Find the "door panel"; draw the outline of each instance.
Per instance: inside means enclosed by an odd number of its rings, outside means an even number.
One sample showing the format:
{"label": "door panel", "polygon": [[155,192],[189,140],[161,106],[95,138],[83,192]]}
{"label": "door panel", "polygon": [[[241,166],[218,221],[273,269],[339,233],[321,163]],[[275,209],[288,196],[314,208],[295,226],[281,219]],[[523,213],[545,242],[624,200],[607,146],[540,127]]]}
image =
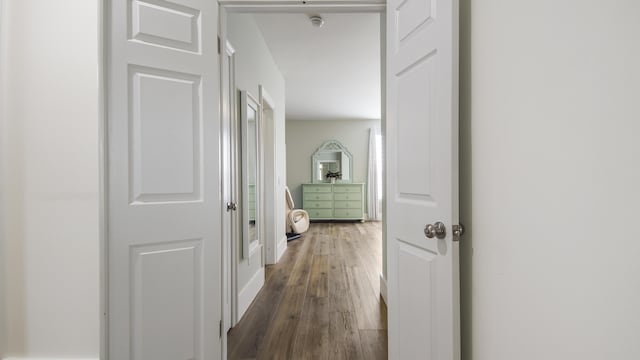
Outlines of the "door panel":
{"label": "door panel", "polygon": [[[458,222],[457,93],[457,41],[458,13],[457,1],[431,0],[389,0],[387,12],[387,170],[387,215],[388,293],[389,319],[389,359],[419,359],[448,360],[459,359],[459,328],[457,243],[453,243],[452,226]],[[446,225],[447,234],[442,238],[427,238],[424,233],[425,226],[440,221]]]}
{"label": "door panel", "polygon": [[[199,294],[202,275],[202,241],[200,239],[173,242],[166,244],[137,246],[131,248],[131,260],[132,273],[131,286],[133,305],[131,310],[133,339],[133,350],[134,358],[148,358],[193,359],[197,357],[201,332],[201,298]],[[158,339],[172,343],[169,347],[157,343]]]}
{"label": "door panel", "polygon": [[135,0],[131,2],[131,14],[132,22],[130,26],[131,32],[131,38],[145,43],[196,52],[199,51],[199,30],[198,21],[200,14],[199,10],[186,6],[175,3],[163,1],[145,1]]}
{"label": "door panel", "polygon": [[132,170],[130,174],[131,180],[132,197],[131,201],[135,203],[148,203],[193,200],[201,200],[201,155],[202,149],[200,145],[201,125],[200,76],[136,66],[129,66],[130,94],[129,105],[131,110],[130,123],[130,138]]}
{"label": "door panel", "polygon": [[398,246],[397,254],[398,274],[420,274],[422,282],[417,283],[410,277],[406,278],[400,277],[398,281],[398,313],[399,323],[405,325],[398,329],[399,349],[399,359],[409,359],[414,358],[416,354],[422,354],[423,358],[436,359],[434,348],[437,344],[434,340],[432,330],[434,304],[432,296],[436,294],[432,290],[434,286],[433,279],[434,273],[432,269],[438,254],[406,243],[400,242]]}
{"label": "door panel", "polygon": [[218,3],[205,0],[113,0],[108,3],[107,83],[108,129],[108,285],[109,289],[108,350],[110,359],[143,359],[164,360],[221,358],[218,325],[221,315],[221,211],[219,161],[219,91],[217,41]]}

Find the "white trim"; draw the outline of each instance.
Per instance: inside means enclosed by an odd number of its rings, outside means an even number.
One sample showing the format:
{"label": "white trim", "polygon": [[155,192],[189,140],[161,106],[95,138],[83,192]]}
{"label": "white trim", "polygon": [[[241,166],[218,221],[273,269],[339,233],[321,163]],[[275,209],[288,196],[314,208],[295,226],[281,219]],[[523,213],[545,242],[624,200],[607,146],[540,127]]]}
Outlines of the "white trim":
{"label": "white trim", "polygon": [[[6,229],[5,224],[8,211],[5,201],[5,191],[4,187],[7,182],[6,178],[7,160],[6,156],[7,152],[7,124],[6,104],[7,88],[6,74],[8,73],[7,54],[8,21],[6,21],[6,5],[4,0],[0,0],[0,229]],[[8,330],[7,319],[6,274],[7,268],[3,265],[0,269],[0,353],[5,352],[7,345],[7,334]],[[5,253],[5,249],[6,235],[4,230],[0,230],[0,264],[6,264]]]}
{"label": "white trim", "polygon": [[278,241],[277,247],[276,262],[278,262],[287,249],[287,236],[285,235],[280,241],[279,243]]}
{"label": "white trim", "polygon": [[240,13],[311,13],[315,12],[330,13],[381,13],[385,11],[387,3],[383,0],[352,0],[344,1],[340,0],[334,1],[316,1],[311,4],[304,3],[296,0],[219,0],[220,7],[225,7],[229,12]]}
{"label": "white trim", "polygon": [[250,281],[246,284],[240,292],[238,296],[238,317],[238,323],[242,317],[253,301],[264,284],[265,280],[265,274],[264,267],[261,267],[253,276]]}
{"label": "white trim", "polygon": [[[278,192],[276,157],[277,159],[276,146],[276,129],[275,122],[276,104],[263,85],[259,83],[259,100],[261,107],[262,151],[262,167],[263,180],[262,178],[263,192],[263,225],[262,239],[265,246],[264,264],[274,264],[278,262],[277,224],[279,223],[277,215]],[[272,112],[270,121],[265,121],[265,113],[268,111]],[[267,179],[272,179],[269,185]]]}
{"label": "white trim", "polygon": [[261,83],[259,86],[259,92],[260,102],[262,106],[266,106],[265,105],[272,110],[276,110],[276,105],[274,101]]}
{"label": "white trim", "polygon": [[387,284],[386,279],[385,279],[383,274],[381,274],[379,275],[380,279],[380,295],[385,303],[386,305],[387,303]]}
{"label": "white trim", "polygon": [[259,240],[253,240],[249,245],[249,251],[248,260],[258,251],[262,249],[262,244],[260,244]]}
{"label": "white trim", "polygon": [[[2,360],[71,360],[68,358],[47,358],[37,357],[39,358],[33,357],[5,357],[7,358],[2,358]],[[72,360],[99,360],[99,358],[75,358]]]}
{"label": "white trim", "polygon": [[106,36],[108,32],[107,7],[107,0],[99,0],[97,12],[98,20],[98,108],[99,176],[99,272],[100,292],[99,297],[99,335],[100,339],[99,354],[100,359],[109,359],[108,348],[108,294],[108,209],[108,159],[107,99],[108,90],[107,77],[107,63],[106,57],[108,53]]}

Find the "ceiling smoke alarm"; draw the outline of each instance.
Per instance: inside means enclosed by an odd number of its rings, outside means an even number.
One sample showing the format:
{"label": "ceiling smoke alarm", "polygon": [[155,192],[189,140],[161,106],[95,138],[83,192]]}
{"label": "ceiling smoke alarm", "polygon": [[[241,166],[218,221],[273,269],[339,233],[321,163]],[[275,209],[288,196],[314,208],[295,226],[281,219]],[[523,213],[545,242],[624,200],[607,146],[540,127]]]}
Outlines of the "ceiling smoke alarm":
{"label": "ceiling smoke alarm", "polygon": [[317,15],[311,15],[313,16],[309,16],[311,23],[314,27],[321,28],[324,24],[324,20],[321,16]]}

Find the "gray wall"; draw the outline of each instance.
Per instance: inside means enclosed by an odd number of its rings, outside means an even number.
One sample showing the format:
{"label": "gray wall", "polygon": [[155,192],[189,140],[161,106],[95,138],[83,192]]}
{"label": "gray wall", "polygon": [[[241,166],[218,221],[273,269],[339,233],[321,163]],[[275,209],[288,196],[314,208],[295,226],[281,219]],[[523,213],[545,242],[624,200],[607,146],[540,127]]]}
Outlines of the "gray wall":
{"label": "gray wall", "polygon": [[331,140],[338,140],[353,154],[353,182],[367,183],[368,168],[369,129],[373,128],[380,129],[380,120],[338,120],[306,121],[286,120],[287,171],[287,182],[297,207],[302,207],[302,184],[311,182],[312,173],[311,156],[324,141]]}
{"label": "gray wall", "polygon": [[525,1],[465,0],[461,1],[461,220],[470,231],[461,239],[463,360],[640,359],[640,227],[636,226],[640,212],[640,104],[640,1],[556,0]]}

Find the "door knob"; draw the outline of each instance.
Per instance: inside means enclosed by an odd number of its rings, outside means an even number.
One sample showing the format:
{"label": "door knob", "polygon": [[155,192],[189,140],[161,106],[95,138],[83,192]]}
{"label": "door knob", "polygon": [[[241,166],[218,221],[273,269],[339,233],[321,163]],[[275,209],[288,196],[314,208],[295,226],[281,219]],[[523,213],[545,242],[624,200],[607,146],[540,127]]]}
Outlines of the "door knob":
{"label": "door knob", "polygon": [[433,224],[429,224],[425,226],[424,233],[427,238],[432,238],[437,237],[435,238],[441,239],[445,238],[446,234],[446,226],[441,222],[439,221]]}
{"label": "door knob", "polygon": [[228,202],[226,205],[228,213],[230,211],[236,211],[237,209],[237,204],[234,202]]}

